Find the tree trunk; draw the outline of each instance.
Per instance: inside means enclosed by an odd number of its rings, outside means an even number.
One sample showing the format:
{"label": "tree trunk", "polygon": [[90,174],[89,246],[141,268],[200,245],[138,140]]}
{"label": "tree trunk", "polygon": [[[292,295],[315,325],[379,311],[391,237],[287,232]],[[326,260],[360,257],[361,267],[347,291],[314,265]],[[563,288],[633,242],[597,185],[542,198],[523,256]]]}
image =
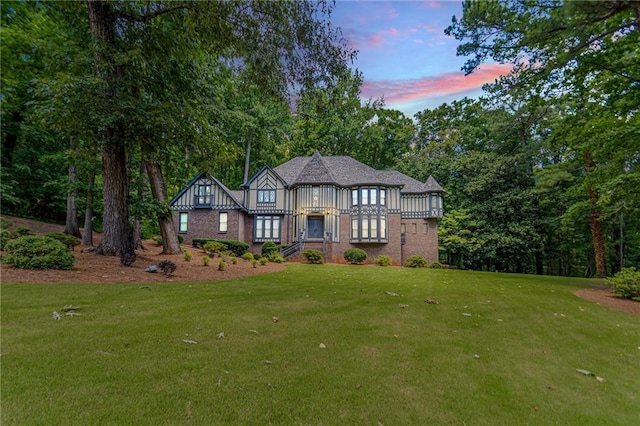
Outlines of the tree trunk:
{"label": "tree trunk", "polygon": [[[597,275],[603,278],[607,276],[606,259],[606,255],[603,230],[602,229],[602,224],[600,220],[601,214],[597,205],[598,197],[591,182],[587,182],[587,195],[590,203],[589,224],[591,232],[592,244],[594,249],[595,263]],[[595,165],[591,159],[590,153],[588,151],[585,155],[585,165],[587,170],[592,169]]]}
{"label": "tree trunk", "polygon": [[[145,250],[142,241],[141,229],[142,225],[140,218],[136,217],[134,221],[133,230],[134,250]],[[148,178],[146,177],[147,173],[144,161],[141,161],[140,166],[140,177],[141,181],[139,191],[139,195],[141,200],[145,202],[147,195]]]}
{"label": "tree trunk", "polygon": [[75,161],[77,157],[78,147],[77,143],[72,136],[70,139],[70,150],[73,156],[69,169],[69,183],[71,187],[67,195],[67,207],[64,233],[80,238],[82,237],[79,229],[76,203],[78,176]]}
{"label": "tree trunk", "polygon": [[93,246],[93,228],[92,224],[93,216],[93,193],[95,182],[95,172],[90,170],[88,178],[88,186],[86,196],[86,203],[84,223],[84,231],[82,239],[82,244],[88,246]]}
{"label": "tree trunk", "polygon": [[161,254],[181,254],[182,252],[177,236],[172,213],[167,204],[167,200],[166,187],[160,165],[154,160],[152,151],[147,144],[142,143],[142,153],[149,179],[152,195],[162,206],[166,206],[166,210],[158,211],[158,222],[163,244],[163,249]]}
{"label": "tree trunk", "polygon": [[[132,230],[128,219],[128,205],[129,185],[127,175],[127,159],[123,135],[116,124],[111,123],[101,130],[102,144],[103,197],[103,236],[95,253],[106,255],[120,255],[123,265],[129,265],[135,261],[135,252],[133,246]],[[123,69],[115,64],[111,56],[115,51],[115,35],[116,19],[109,2],[98,0],[87,0],[89,22],[91,31],[99,45],[96,55],[96,63],[95,70],[97,77],[105,81],[106,87],[102,101],[108,113],[114,101],[116,84],[115,79],[123,74]]]}
{"label": "tree trunk", "polygon": [[250,128],[247,133],[247,140],[246,151],[244,171],[243,184],[247,182],[249,177],[250,161],[252,142],[253,133],[251,128]]}

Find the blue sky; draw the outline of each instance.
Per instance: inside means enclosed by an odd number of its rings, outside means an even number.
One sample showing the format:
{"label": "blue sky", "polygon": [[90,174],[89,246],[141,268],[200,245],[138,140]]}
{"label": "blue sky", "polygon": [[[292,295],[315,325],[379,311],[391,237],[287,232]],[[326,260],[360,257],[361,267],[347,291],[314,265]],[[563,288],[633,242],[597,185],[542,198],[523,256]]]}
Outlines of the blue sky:
{"label": "blue sky", "polygon": [[456,56],[457,40],[444,34],[444,29],[449,26],[454,15],[460,18],[462,14],[462,5],[461,1],[337,0],[332,16],[332,23],[341,28],[349,46],[359,51],[354,67],[363,73],[364,82],[361,95],[364,99],[385,97],[386,107],[399,110],[409,117],[426,108],[434,108],[443,103],[466,97],[476,97],[481,95],[481,85],[494,81],[499,75],[508,73],[509,67],[497,64],[486,64],[465,78],[461,68],[466,58]]}

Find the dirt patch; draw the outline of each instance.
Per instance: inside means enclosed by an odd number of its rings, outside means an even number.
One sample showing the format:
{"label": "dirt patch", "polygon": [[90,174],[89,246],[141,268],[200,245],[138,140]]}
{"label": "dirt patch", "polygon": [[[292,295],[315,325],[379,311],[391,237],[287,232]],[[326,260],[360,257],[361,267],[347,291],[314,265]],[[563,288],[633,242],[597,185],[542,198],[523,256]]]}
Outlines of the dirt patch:
{"label": "dirt patch", "polygon": [[[87,246],[76,246],[74,253],[76,260],[74,268],[68,271],[52,270],[39,271],[33,270],[23,270],[0,264],[0,282],[5,283],[151,283],[176,282],[214,281],[245,277],[258,274],[280,271],[286,267],[282,264],[270,263],[254,266],[248,261],[238,258],[236,265],[228,261],[225,270],[218,271],[219,257],[212,258],[209,266],[203,266],[202,259],[205,253],[188,245],[184,248],[193,254],[192,261],[186,261],[183,255],[161,255],[162,248],[150,239],[143,242],[145,249],[136,251],[137,259],[131,268],[120,265],[119,257],[98,255],[81,251]],[[14,222],[10,229],[14,229],[19,226],[26,227],[36,234],[44,234],[54,232],[63,232],[64,226],[44,223],[33,220],[2,216]],[[159,272],[154,273],[144,272],[147,267],[157,264],[163,260],[170,260],[178,266],[173,275],[168,277]],[[100,243],[100,234],[94,234],[94,244]]]}
{"label": "dirt patch", "polygon": [[588,288],[586,289],[582,289],[574,292],[575,295],[582,298],[617,310],[635,315],[640,316],[640,302],[622,298],[620,296],[613,294],[609,288]]}

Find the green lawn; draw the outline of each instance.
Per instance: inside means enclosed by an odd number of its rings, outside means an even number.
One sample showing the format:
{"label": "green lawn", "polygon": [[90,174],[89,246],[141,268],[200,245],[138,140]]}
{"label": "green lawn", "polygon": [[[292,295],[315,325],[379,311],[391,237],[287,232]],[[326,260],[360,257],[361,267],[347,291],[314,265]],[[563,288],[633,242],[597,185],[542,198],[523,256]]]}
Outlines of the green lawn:
{"label": "green lawn", "polygon": [[[596,284],[589,280],[460,271],[359,266],[290,264],[284,272],[225,282],[142,285],[3,284],[1,288],[2,350],[2,425],[186,424],[201,425],[226,424],[365,424],[369,425],[442,424],[492,425],[501,424],[640,425],[640,318],[588,302],[571,294],[574,290]],[[80,316],[66,317],[60,309],[69,304],[80,306]],[[604,383],[575,371],[586,369],[605,379]],[[59,321],[51,319],[54,309],[64,315]],[[424,298],[432,298],[437,304],[424,303]]]}

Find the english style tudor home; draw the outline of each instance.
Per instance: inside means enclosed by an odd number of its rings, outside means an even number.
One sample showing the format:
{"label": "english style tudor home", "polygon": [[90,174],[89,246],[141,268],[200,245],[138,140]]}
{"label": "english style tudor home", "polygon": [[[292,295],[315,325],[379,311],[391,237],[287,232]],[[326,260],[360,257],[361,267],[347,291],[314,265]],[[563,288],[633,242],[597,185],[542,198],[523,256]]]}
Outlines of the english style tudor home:
{"label": "english style tudor home", "polygon": [[321,156],[317,151],[313,156],[295,158],[275,168],[265,166],[238,190],[231,190],[213,176],[200,172],[171,202],[179,232],[188,244],[194,238],[232,239],[249,243],[251,252],[259,252],[263,242],[270,241],[280,244],[292,244],[301,248],[313,248],[323,251],[328,262],[344,262],[343,254],[346,249],[356,247],[367,251],[369,261],[381,254],[390,256],[394,264],[403,264],[410,255],[420,255],[430,263],[438,260],[438,220],[443,214],[442,188],[430,175],[425,184],[397,171],[376,170],[348,156]]}

